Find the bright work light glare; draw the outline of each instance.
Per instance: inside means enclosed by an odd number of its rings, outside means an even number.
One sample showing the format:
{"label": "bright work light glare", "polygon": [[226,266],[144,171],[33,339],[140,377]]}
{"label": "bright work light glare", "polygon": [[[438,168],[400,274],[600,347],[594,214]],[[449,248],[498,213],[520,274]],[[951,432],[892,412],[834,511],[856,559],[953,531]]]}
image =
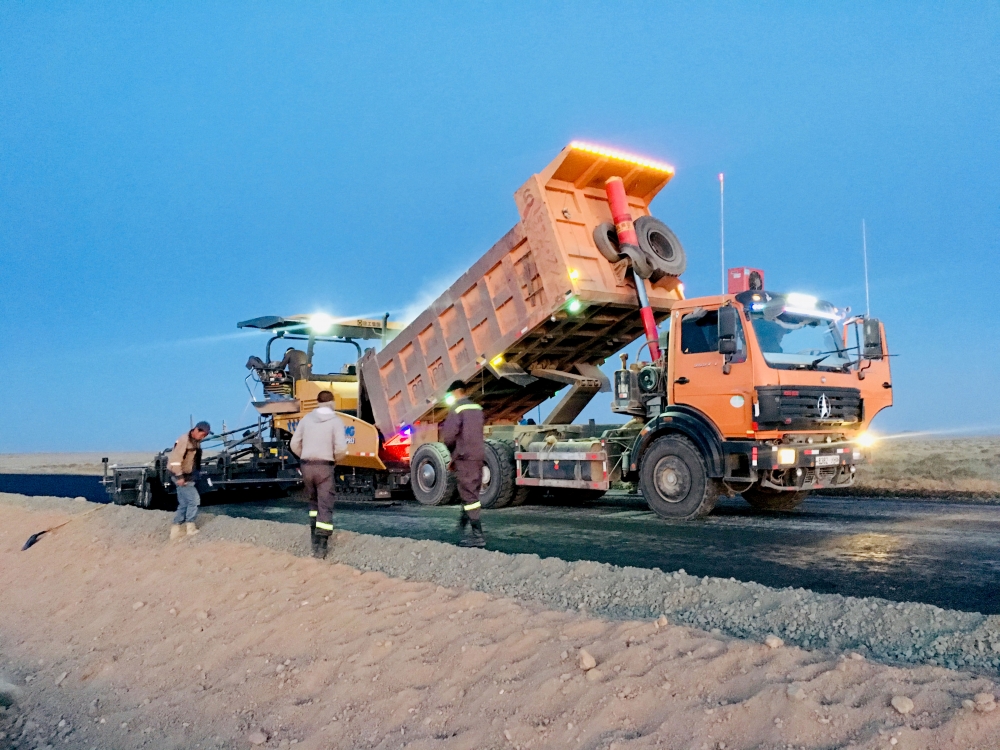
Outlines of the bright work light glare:
{"label": "bright work light glare", "polygon": [[778,461],[780,465],[793,465],[796,461],[796,451],[793,449],[779,449],[778,454]]}
{"label": "bright work light glare", "polygon": [[579,277],[579,271],[575,269],[571,269],[573,270],[570,270],[569,275],[570,279],[576,281]]}
{"label": "bright work light glare", "polygon": [[328,333],[337,321],[333,317],[325,313],[315,313],[309,317],[309,327],[314,333],[321,334]]}
{"label": "bright work light glare", "polygon": [[870,448],[877,442],[877,438],[869,432],[863,432],[854,441],[857,446],[864,448]]}
{"label": "bright work light glare", "polygon": [[444,400],[446,405],[450,406],[454,405],[456,399],[453,394],[449,393]]}
{"label": "bright work light glare", "polygon": [[491,365],[497,367],[504,363],[504,359],[503,355],[498,355],[491,360]]}
{"label": "bright work light glare", "polygon": [[814,296],[798,293],[790,293],[786,295],[787,301],[790,305],[803,308],[811,308],[815,307],[818,300]]}
{"label": "bright work light glare", "polygon": [[582,308],[582,303],[577,299],[573,299],[568,303],[567,310],[571,313],[575,313],[579,312]]}

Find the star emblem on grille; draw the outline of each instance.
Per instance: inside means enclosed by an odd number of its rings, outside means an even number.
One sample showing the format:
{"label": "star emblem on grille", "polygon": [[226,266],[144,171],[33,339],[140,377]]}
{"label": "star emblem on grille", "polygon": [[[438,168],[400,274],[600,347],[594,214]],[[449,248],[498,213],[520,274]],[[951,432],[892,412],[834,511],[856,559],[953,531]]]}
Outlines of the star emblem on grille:
{"label": "star emblem on grille", "polygon": [[826,394],[822,394],[817,401],[817,406],[820,419],[826,419],[830,417],[832,413],[832,407]]}

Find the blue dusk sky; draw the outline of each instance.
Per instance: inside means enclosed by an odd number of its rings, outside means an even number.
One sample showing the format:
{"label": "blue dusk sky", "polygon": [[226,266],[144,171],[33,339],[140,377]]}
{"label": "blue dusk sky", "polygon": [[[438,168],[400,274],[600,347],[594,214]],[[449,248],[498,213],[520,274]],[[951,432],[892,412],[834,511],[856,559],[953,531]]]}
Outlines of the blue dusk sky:
{"label": "blue dusk sky", "polygon": [[[6,357],[0,451],[153,450],[169,445],[193,417],[231,426],[252,421],[243,366],[249,354],[262,354],[265,335],[237,333],[236,321],[267,314],[404,315],[451,281],[517,221],[513,192],[572,139],[585,139],[667,161],[678,171],[651,209],[674,229],[688,250],[687,294],[715,293],[719,285],[718,172],[726,173],[726,246],[730,264],[765,268],[769,288],[811,293],[842,306],[864,309],[861,221],[867,221],[872,313],[885,321],[893,360],[896,405],[875,420],[877,430],[1000,432],[1000,320],[996,289],[1000,281],[1000,3],[985,3],[308,3],[134,3],[6,2],[0,5],[0,320]],[[600,400],[583,415],[607,422],[607,401]],[[351,350],[324,353],[333,369]]]}

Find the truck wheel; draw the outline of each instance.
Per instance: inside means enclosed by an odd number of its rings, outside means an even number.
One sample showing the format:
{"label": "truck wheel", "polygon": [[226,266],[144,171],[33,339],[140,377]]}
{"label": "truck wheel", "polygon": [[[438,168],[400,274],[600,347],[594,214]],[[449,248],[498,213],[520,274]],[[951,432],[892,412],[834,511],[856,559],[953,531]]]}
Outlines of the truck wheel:
{"label": "truck wheel", "polygon": [[483,508],[500,508],[510,504],[514,496],[516,471],[514,461],[514,446],[512,441],[500,440],[486,440],[485,445],[485,456],[483,472],[483,484],[479,496],[479,500]]}
{"label": "truck wheel", "polygon": [[422,505],[443,505],[452,502],[456,492],[457,477],[447,469],[451,459],[449,451],[442,443],[433,442],[421,445],[416,451],[411,459],[411,486],[414,496]]}
{"label": "truck wheel", "polygon": [[614,224],[610,222],[604,222],[595,228],[592,235],[596,246],[602,256],[612,263],[616,263],[620,258],[619,243],[616,229]]}
{"label": "truck wheel", "polygon": [[721,483],[709,477],[705,463],[700,453],[688,439],[674,434],[656,439],[642,456],[639,474],[639,487],[649,506],[655,513],[663,518],[685,520],[697,518],[707,515],[712,511],[723,490]]}
{"label": "truck wheel", "polygon": [[775,510],[788,511],[793,510],[803,503],[810,493],[809,491],[784,491],[762,486],[755,483],[752,487],[741,493],[743,498],[754,508],[760,510]]}
{"label": "truck wheel", "polygon": [[635,230],[637,235],[639,246],[646,254],[653,269],[652,280],[657,280],[664,275],[673,276],[679,276],[686,268],[686,254],[678,238],[663,222],[651,216],[642,216],[635,220]]}

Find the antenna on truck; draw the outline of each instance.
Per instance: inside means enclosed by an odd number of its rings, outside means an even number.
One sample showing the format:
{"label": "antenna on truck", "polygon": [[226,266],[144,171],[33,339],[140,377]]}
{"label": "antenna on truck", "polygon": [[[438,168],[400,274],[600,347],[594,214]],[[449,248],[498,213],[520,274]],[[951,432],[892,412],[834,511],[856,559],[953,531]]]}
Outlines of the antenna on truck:
{"label": "antenna on truck", "polygon": [[721,263],[721,293],[726,294],[726,271],[724,241],[724,174],[720,172],[718,176],[720,187],[720,241]]}
{"label": "antenna on truck", "polygon": [[866,223],[864,219],[862,221],[863,249],[865,285],[866,303],[866,317],[870,317],[869,281],[868,274],[867,248],[866,235]]}

